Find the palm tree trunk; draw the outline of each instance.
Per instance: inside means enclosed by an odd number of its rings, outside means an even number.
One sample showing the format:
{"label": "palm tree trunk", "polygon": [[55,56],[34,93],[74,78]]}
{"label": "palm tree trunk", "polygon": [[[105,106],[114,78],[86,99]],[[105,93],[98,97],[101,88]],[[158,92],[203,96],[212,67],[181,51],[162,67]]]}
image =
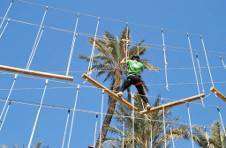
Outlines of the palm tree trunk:
{"label": "palm tree trunk", "polygon": [[[106,138],[108,130],[109,127],[113,117],[113,115],[115,111],[117,101],[109,96],[109,104],[108,108],[107,113],[105,116],[101,130],[101,132],[96,142],[95,148],[101,148],[101,145],[99,144],[103,143],[103,142]],[[115,92],[119,90],[121,78],[121,74],[122,75],[120,71],[116,71],[115,73],[115,77],[112,84],[111,89],[112,90]]]}

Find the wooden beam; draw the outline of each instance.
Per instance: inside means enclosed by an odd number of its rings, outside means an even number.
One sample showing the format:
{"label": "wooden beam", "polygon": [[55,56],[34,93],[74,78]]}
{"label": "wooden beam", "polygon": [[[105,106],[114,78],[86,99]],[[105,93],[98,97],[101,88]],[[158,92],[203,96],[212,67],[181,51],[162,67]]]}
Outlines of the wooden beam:
{"label": "wooden beam", "polygon": [[62,75],[50,73],[37,71],[24,69],[12,67],[10,66],[0,65],[0,70],[10,72],[21,74],[36,76],[48,78],[60,79],[62,80],[73,81],[73,77],[69,76]]}
{"label": "wooden beam", "polygon": [[218,97],[224,101],[226,102],[226,97],[223,95],[224,94],[220,92],[217,88],[213,87],[211,87],[210,91],[211,89],[211,93],[212,92]]}
{"label": "wooden beam", "polygon": [[170,102],[169,103],[154,107],[150,108],[152,109],[142,111],[139,113],[143,114],[150,113],[157,111],[164,109],[162,108],[166,109],[179,105],[189,102],[205,97],[205,95],[206,94],[203,93],[190,97],[176,101]]}
{"label": "wooden beam", "polygon": [[125,105],[130,109],[132,110],[133,108],[135,111],[139,111],[139,109],[138,108],[134,106],[126,100],[124,98],[120,97],[115,93],[114,92],[103,85],[89,76],[89,75],[85,73],[82,75],[82,79],[83,77],[86,81],[90,82],[90,83],[98,88],[102,89],[103,90],[114,99],[120,102]]}

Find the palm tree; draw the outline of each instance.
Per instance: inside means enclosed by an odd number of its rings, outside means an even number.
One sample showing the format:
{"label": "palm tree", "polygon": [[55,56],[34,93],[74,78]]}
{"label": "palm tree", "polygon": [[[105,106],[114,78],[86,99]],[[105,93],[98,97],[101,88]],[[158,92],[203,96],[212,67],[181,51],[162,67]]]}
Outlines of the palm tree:
{"label": "palm tree", "polygon": [[[125,27],[118,38],[113,35],[109,32],[105,32],[103,38],[97,38],[95,41],[96,45],[95,43],[96,49],[100,52],[94,56],[93,59],[93,65],[92,70],[96,70],[98,71],[96,76],[99,77],[97,76],[105,75],[104,81],[110,80],[109,81],[111,82],[110,87],[110,89],[116,92],[119,90],[120,85],[123,75],[125,72],[124,68],[126,68],[120,64],[121,60],[125,58],[127,54],[126,55],[127,52],[129,57],[130,57],[134,55],[143,55],[147,49],[148,48],[143,46],[143,41],[142,41],[131,47],[127,46],[130,39],[130,32],[128,28],[129,27]],[[107,114],[104,119],[102,129],[99,138],[98,138],[96,143],[96,147],[99,147],[99,141],[101,142],[105,140],[108,130],[108,128],[111,122],[113,114],[114,114],[117,101],[116,101],[109,96],[109,103],[107,111]],[[159,69],[151,64],[146,60],[143,61],[143,62],[147,70],[158,71]],[[85,56],[81,56],[82,59],[89,61],[91,57]],[[93,44],[94,40],[94,38],[90,38],[90,43]]]}
{"label": "palm tree", "polygon": [[220,121],[217,121],[213,123],[211,129],[211,135],[209,136],[205,129],[206,128],[200,127],[194,127],[194,131],[193,136],[194,141],[201,147],[206,148],[226,148],[226,135],[221,132],[221,126],[219,122]]}
{"label": "palm tree", "polygon": [[[189,131],[187,127],[183,125],[179,126],[175,126],[173,122],[177,120],[178,119],[173,118],[170,116],[170,112],[166,110],[164,113],[166,121],[170,121],[172,122],[165,122],[166,131],[166,135],[164,135],[163,123],[162,121],[163,115],[163,111],[161,110],[155,112],[147,115],[143,116],[137,113],[134,114],[134,135],[132,131],[133,127],[133,118],[131,118],[131,111],[126,108],[123,106],[118,106],[116,109],[116,114],[115,118],[117,122],[118,120],[119,125],[118,126],[110,127],[110,131],[114,134],[119,135],[120,138],[112,138],[107,141],[115,141],[115,143],[121,147],[127,147],[125,148],[133,147],[133,140],[134,142],[134,147],[137,147],[146,148],[150,147],[150,141],[155,148],[160,148],[164,146],[164,145],[166,141],[167,146],[169,146],[169,142],[172,138],[176,139],[181,138],[185,138],[189,137]],[[134,98],[135,100],[135,105],[139,107],[140,108],[142,108],[142,101],[141,103],[140,98],[137,94]],[[154,106],[156,106],[160,105],[161,99],[159,96],[155,101]],[[121,126],[124,125],[124,128]],[[123,139],[121,138],[124,137]]]}

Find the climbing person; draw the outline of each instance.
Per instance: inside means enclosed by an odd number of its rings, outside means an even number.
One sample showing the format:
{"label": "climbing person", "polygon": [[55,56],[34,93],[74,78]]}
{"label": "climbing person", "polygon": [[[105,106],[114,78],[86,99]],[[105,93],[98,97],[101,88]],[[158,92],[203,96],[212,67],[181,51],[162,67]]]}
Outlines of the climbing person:
{"label": "climbing person", "polygon": [[148,100],[145,88],[144,89],[145,84],[143,80],[141,78],[141,73],[144,69],[145,68],[143,63],[141,61],[139,56],[137,55],[135,55],[131,57],[131,59],[126,61],[125,57],[120,63],[122,64],[125,63],[127,64],[127,77],[122,84],[117,95],[121,97],[122,95],[123,97],[123,92],[132,85],[134,85],[138,91],[138,92],[142,99],[145,104],[145,108],[148,109],[152,108],[151,107]]}

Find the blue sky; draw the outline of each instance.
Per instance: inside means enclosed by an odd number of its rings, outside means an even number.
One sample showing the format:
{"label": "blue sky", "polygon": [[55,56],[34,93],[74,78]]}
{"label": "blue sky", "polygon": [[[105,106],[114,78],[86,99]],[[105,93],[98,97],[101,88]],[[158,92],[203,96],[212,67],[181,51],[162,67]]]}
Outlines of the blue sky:
{"label": "blue sky", "polygon": [[[199,56],[200,63],[202,70],[205,91],[208,95],[211,84],[201,42],[199,38],[201,33],[204,37],[205,45],[206,45],[212,73],[215,85],[226,95],[225,85],[226,81],[225,70],[219,58],[220,55],[226,60],[225,46],[226,38],[226,32],[225,28],[226,22],[224,18],[226,2],[222,0],[216,2],[208,0],[207,1],[201,0],[197,1],[193,0],[187,1],[176,0],[166,1],[161,0],[157,1],[137,1],[121,0],[110,1],[98,0],[94,1],[82,0],[73,1],[71,0],[65,1],[55,0],[53,1],[43,0],[29,2],[36,2],[43,5],[50,6],[46,15],[44,22],[45,27],[35,55],[31,65],[31,70],[37,70],[65,74],[76,18],[75,14],[70,11],[81,12],[78,25],[78,31],[80,34],[76,40],[70,73],[75,79],[73,83],[50,81],[46,93],[44,103],[59,106],[64,106],[66,109],[58,109],[42,108],[33,141],[35,142],[41,140],[44,144],[48,144],[52,147],[59,147],[62,142],[63,135],[67,114],[67,108],[73,107],[76,94],[76,85],[82,82],[81,74],[87,70],[88,63],[79,60],[79,55],[90,55],[92,46],[88,43],[88,36],[94,35],[98,15],[100,18],[100,22],[98,30],[98,36],[101,37],[106,30],[112,32],[117,37],[127,21],[131,31],[133,44],[144,39],[146,44],[151,45],[144,58],[161,68],[159,73],[144,71],[143,78],[150,88],[149,97],[151,104],[157,95],[161,94],[165,102],[176,100],[185,97],[195,95],[197,90],[191,58],[188,48],[188,42],[186,37],[186,33],[191,34],[191,40],[193,48]],[[40,23],[46,7],[28,4],[21,1],[15,1],[8,14],[7,18],[11,19],[0,41],[0,64],[24,68],[28,60],[38,29]],[[77,147],[81,148],[93,143],[94,127],[96,122],[95,113],[100,111],[101,103],[101,91],[86,83],[82,85],[78,96],[77,109],[79,109],[75,114],[75,119],[72,136],[71,147]],[[6,144],[10,145],[17,144],[21,145],[28,143],[32,128],[38,108],[37,107],[14,103],[10,107],[3,127],[0,133],[0,144]],[[214,95],[210,95],[204,102],[206,105],[205,109],[200,105],[200,101],[190,104],[192,124],[210,127],[211,123],[219,119],[218,113],[215,106],[220,106],[224,122],[226,122],[225,115],[225,105],[223,101],[218,99]],[[34,78],[19,75],[10,99],[35,102],[39,104],[45,83],[45,79]],[[13,81],[13,75],[2,73],[0,76],[0,95],[1,99],[6,98]],[[164,64],[161,35],[161,27],[166,30],[165,38],[166,42],[168,66],[169,92],[165,88]],[[172,109],[173,115],[180,118],[179,122],[188,124],[187,106],[185,105]],[[0,16],[3,17],[11,1],[9,0],[0,1]],[[176,147],[191,147],[191,142],[188,141],[176,142]],[[107,108],[107,96],[105,96],[104,107],[105,111]],[[62,8],[68,12],[52,8]],[[100,124],[100,118],[98,118],[98,127]],[[3,103],[0,103],[0,107],[3,108]],[[52,26],[59,29],[51,29]],[[102,77],[97,80],[101,81]]]}

